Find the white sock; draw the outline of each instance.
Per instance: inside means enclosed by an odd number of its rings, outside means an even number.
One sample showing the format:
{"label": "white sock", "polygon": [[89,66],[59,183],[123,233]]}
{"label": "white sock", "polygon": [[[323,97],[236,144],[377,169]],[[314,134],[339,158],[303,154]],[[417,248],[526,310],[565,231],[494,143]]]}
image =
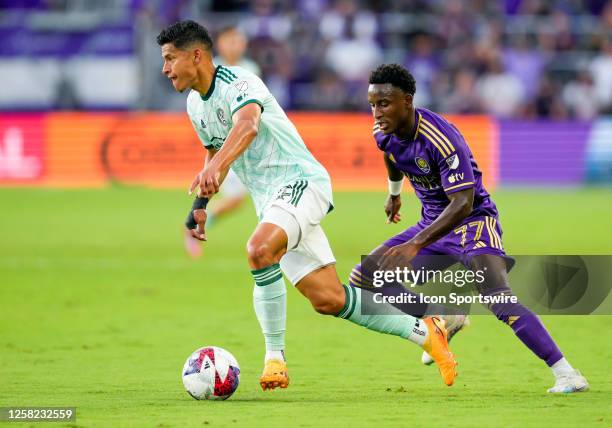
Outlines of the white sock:
{"label": "white sock", "polygon": [[253,296],[254,308],[265,339],[266,351],[266,360],[274,358],[284,360],[283,351],[285,347],[286,313],[286,288],[279,265],[275,264],[265,268],[251,271],[256,283],[254,287]]}
{"label": "white sock", "polygon": [[426,324],[421,320],[417,319],[413,328],[408,338],[411,341],[421,346],[423,346],[429,334]]}
{"label": "white sock", "polygon": [[402,311],[388,303],[376,303],[373,299],[371,291],[350,285],[344,285],[346,301],[344,307],[336,316],[342,318],[371,330],[386,334],[398,336],[409,340],[418,345],[422,346],[427,336],[427,329],[424,323],[420,320],[410,315],[404,314]]}
{"label": "white sock", "polygon": [[555,378],[558,378],[570,374],[574,374],[574,369],[564,357],[550,367],[552,371]]}
{"label": "white sock", "polygon": [[266,353],[265,357],[265,361],[272,360],[278,360],[285,361],[284,351],[282,350],[267,350]]}

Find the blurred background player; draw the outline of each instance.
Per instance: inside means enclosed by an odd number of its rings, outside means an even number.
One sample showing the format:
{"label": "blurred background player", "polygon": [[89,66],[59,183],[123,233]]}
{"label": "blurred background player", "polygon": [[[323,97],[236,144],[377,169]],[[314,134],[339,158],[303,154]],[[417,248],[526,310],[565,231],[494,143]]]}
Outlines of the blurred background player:
{"label": "blurred background player", "polygon": [[[483,296],[513,296],[507,277],[507,258],[501,240],[502,232],[497,208],[482,183],[482,175],[466,142],[455,126],[430,110],[414,107],[413,101],[416,88],[415,78],[399,64],[384,64],[370,74],[368,97],[375,123],[373,132],[377,146],[383,153],[389,179],[389,195],[385,208],[388,222],[400,222],[399,212],[401,205],[400,194],[404,176],[408,178],[422,204],[421,217],[418,223],[386,241],[371,253],[380,257],[380,266],[385,269],[412,264],[417,270],[427,262],[427,256],[443,255],[453,257],[448,266],[459,261],[471,270],[483,272],[485,281],[476,287]],[[521,303],[495,303],[488,307],[498,319],[508,325],[525,345],[550,367],[556,380],[555,385],[547,391],[553,393],[569,393],[586,391],[589,386],[585,378],[569,364],[537,315]],[[373,274],[360,263],[351,273],[351,284],[358,286],[369,285]]]}
{"label": "blurred background player", "polygon": [[227,26],[219,31],[215,44],[218,55],[213,58],[214,63],[223,66],[238,66],[243,68],[260,77],[261,77],[261,70],[257,63],[246,56],[246,52],[248,47],[248,40],[245,34],[236,26]]}
{"label": "blurred background player", "polygon": [[[261,78],[261,70],[255,62],[245,56],[248,45],[248,41],[245,34],[236,26],[228,26],[219,31],[215,45],[218,55],[213,60],[215,64],[226,66],[239,66],[248,70]],[[246,202],[248,191],[237,175],[230,169],[220,189],[220,193],[211,204],[211,208],[207,212],[207,228],[210,228],[219,219],[238,210]],[[184,231],[185,248],[190,257],[197,258],[202,255],[202,246],[189,232]]]}

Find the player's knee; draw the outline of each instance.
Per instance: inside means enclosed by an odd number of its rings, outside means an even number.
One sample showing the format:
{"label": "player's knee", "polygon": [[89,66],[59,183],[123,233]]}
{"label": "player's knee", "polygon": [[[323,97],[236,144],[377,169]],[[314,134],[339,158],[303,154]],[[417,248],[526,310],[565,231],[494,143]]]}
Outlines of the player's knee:
{"label": "player's knee", "polygon": [[257,243],[249,242],[247,245],[247,249],[248,259],[250,266],[255,269],[260,269],[276,263],[274,251],[272,249],[268,244],[264,243]]}

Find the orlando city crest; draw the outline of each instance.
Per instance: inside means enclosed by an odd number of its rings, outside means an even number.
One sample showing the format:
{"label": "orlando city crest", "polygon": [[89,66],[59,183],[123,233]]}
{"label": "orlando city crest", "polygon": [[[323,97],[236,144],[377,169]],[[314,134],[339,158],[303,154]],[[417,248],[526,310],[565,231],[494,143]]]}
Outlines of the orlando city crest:
{"label": "orlando city crest", "polygon": [[430,167],[426,160],[420,157],[415,157],[415,162],[419,169],[425,173],[429,173],[430,171]]}

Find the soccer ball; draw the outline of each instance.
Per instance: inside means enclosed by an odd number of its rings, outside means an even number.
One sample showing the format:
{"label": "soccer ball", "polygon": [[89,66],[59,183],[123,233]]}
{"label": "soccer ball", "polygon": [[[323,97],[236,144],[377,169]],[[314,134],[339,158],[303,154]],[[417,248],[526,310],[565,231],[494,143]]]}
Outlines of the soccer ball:
{"label": "soccer ball", "polygon": [[238,363],[232,354],[223,348],[211,346],[209,347],[202,347],[191,354],[184,365],[182,373],[182,380],[187,393],[197,400],[224,400],[228,398],[238,389],[240,369]]}

